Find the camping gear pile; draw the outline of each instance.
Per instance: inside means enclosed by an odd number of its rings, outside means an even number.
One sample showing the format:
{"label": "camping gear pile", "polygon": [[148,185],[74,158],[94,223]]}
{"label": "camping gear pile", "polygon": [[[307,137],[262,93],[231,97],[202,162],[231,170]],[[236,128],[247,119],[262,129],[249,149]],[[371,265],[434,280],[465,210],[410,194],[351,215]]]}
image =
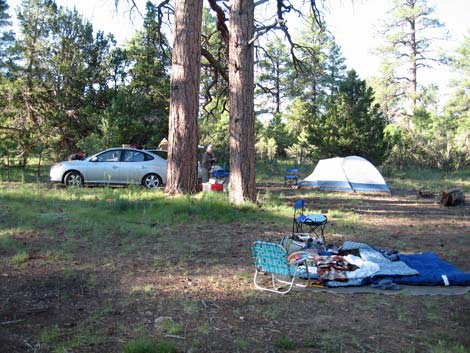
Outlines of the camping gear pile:
{"label": "camping gear pile", "polygon": [[[363,286],[367,285],[378,289],[395,290],[400,289],[400,285],[445,286],[470,286],[470,273],[463,272],[441,259],[433,252],[405,255],[396,250],[380,249],[368,244],[350,241],[346,241],[339,246],[326,243],[323,230],[327,220],[326,216],[318,214],[304,215],[304,200],[298,200],[294,205],[293,229],[292,234],[284,236],[279,244],[267,242],[258,241],[253,244],[252,251],[256,269],[254,280],[256,288],[282,294],[288,293],[294,285],[303,286],[340,287]],[[260,271],[272,275],[272,288],[264,286],[260,283],[259,276]],[[307,231],[302,226],[308,226]],[[287,285],[287,289],[282,289]]]}

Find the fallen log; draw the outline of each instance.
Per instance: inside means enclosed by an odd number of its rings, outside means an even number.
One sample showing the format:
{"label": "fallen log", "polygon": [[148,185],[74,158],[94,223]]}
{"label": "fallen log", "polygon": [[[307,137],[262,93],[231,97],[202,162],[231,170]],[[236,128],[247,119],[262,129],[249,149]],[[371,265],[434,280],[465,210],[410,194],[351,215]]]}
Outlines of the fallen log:
{"label": "fallen log", "polygon": [[438,203],[442,206],[455,206],[466,203],[465,202],[465,196],[463,192],[460,188],[451,188],[441,193],[441,197]]}

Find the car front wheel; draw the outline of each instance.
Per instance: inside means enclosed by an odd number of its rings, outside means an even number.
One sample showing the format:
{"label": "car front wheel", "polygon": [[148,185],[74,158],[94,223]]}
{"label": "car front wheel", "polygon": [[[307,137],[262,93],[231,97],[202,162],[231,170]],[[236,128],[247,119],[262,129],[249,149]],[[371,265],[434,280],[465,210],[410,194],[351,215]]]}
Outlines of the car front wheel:
{"label": "car front wheel", "polygon": [[162,185],[162,181],[160,177],[156,174],[147,174],[143,179],[142,184],[148,189],[153,189],[158,187]]}
{"label": "car front wheel", "polygon": [[68,188],[74,188],[81,187],[83,184],[83,178],[81,174],[77,172],[73,171],[68,173],[67,174],[64,179],[65,185]]}

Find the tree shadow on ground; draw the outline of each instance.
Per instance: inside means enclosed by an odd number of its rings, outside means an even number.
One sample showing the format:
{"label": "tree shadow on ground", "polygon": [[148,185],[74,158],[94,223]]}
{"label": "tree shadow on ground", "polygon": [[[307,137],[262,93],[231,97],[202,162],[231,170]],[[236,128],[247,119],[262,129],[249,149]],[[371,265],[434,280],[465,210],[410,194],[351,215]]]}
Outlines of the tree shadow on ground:
{"label": "tree shadow on ground", "polygon": [[[278,241],[291,231],[291,216],[263,213],[262,219],[242,214],[229,221],[224,218],[201,222],[187,220],[200,214],[198,210],[189,211],[181,218],[161,220],[149,213],[142,219],[144,202],[109,203],[105,200],[42,201],[32,197],[22,197],[26,208],[43,210],[30,220],[27,215],[1,222],[0,229],[9,231],[26,223],[26,227],[10,234],[28,254],[23,263],[12,263],[14,253],[4,249],[0,261],[0,342],[21,352],[49,352],[63,348],[69,351],[92,352],[121,352],[124,344],[132,338],[146,336],[174,341],[180,352],[282,352],[287,345],[299,352],[429,351],[441,341],[449,347],[470,346],[470,339],[466,333],[470,327],[468,297],[433,297],[383,296],[372,294],[337,295],[297,290],[284,297],[255,290],[252,283],[254,270],[250,249],[254,240]],[[463,269],[470,269],[467,209],[436,209],[442,216],[422,211],[427,207],[433,209],[435,205],[400,196],[387,198],[358,196],[322,195],[286,190],[279,200],[290,206],[297,197],[305,197],[308,209],[326,209],[334,214],[327,228],[327,239],[336,243],[346,240],[363,241],[382,247],[405,246],[409,249],[444,252],[447,259],[459,259]],[[103,224],[91,221],[86,211],[104,213]],[[1,209],[2,215],[15,216],[18,209],[5,207],[3,202]],[[67,210],[74,206],[82,210],[81,217],[72,216]],[[446,227],[434,227],[437,218],[445,219]],[[228,209],[223,213],[241,212]]]}

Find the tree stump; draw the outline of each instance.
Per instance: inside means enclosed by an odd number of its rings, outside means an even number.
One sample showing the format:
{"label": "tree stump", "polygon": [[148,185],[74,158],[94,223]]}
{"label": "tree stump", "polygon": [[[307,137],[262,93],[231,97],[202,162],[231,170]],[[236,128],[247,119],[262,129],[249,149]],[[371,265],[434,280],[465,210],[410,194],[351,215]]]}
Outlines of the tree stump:
{"label": "tree stump", "polygon": [[442,206],[455,206],[466,203],[465,202],[465,196],[463,192],[460,188],[452,188],[445,191],[441,192],[441,197],[438,203]]}

